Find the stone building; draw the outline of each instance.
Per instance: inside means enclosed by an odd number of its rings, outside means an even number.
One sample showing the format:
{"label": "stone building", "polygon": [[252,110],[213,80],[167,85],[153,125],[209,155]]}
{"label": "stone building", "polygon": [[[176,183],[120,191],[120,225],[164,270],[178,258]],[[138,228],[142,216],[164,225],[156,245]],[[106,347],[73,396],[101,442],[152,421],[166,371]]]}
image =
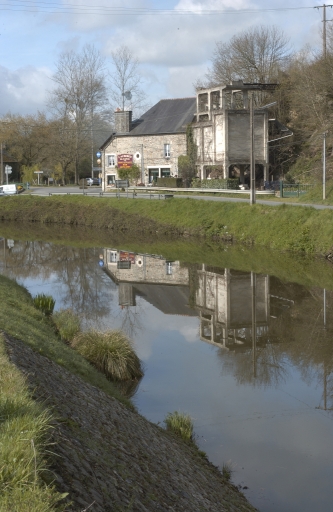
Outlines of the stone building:
{"label": "stone building", "polygon": [[121,167],[131,166],[134,162],[141,170],[141,177],[140,182],[146,185],[159,178],[178,175],[178,156],[186,154],[186,126],[193,121],[196,108],[196,98],[190,98],[161,100],[138,119],[132,122],[132,111],[115,111],[115,131],[105,142],[101,147],[102,157],[102,181],[103,191],[115,185],[115,180],[119,179],[117,170]]}
{"label": "stone building", "polygon": [[[245,84],[241,81],[234,81],[230,84],[207,89],[198,88],[196,99],[196,114],[193,126],[194,137],[198,147],[198,156],[197,160],[198,174],[201,179],[211,178],[212,168],[218,169],[222,178],[239,177],[241,184],[246,181],[244,176],[248,171],[251,153],[250,146],[250,125],[249,92],[253,92],[265,90],[274,90],[277,84]],[[269,122],[267,109],[254,109],[254,149],[257,177],[268,181],[268,128]]]}

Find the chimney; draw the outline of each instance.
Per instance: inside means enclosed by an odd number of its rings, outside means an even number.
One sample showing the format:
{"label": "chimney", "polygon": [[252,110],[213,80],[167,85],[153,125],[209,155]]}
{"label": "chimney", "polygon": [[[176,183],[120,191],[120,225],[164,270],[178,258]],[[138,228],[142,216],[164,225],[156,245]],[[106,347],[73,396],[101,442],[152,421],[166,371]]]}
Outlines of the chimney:
{"label": "chimney", "polygon": [[131,129],[132,117],[132,111],[125,111],[118,109],[115,112],[115,129],[116,133],[129,133],[130,129]]}

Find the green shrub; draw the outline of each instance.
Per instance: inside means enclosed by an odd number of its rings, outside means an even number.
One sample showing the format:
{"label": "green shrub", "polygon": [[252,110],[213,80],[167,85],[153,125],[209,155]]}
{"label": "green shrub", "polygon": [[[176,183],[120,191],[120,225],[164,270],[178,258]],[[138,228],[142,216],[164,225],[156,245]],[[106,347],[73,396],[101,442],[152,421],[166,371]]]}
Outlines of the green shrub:
{"label": "green shrub", "polygon": [[52,296],[48,296],[44,294],[39,294],[35,297],[34,297],[33,301],[35,308],[41,310],[45,316],[51,316],[53,312],[55,304],[55,301]]}
{"label": "green shrub", "polygon": [[233,179],[230,178],[226,179],[211,179],[195,180],[194,184],[192,184],[192,186],[197,188],[216,189],[231,189],[238,190],[239,188],[239,180],[237,177],[236,179],[232,178]]}
{"label": "green shrub", "polygon": [[81,327],[80,320],[77,314],[70,309],[61,309],[52,315],[53,321],[59,333],[62,340],[66,342],[71,342],[76,334],[80,331]]}
{"label": "green shrub", "polygon": [[193,422],[190,416],[176,411],[172,413],[168,413],[164,421],[166,424],[167,430],[172,431],[172,432],[186,441],[193,441]]}
{"label": "green shrub", "polygon": [[139,358],[135,353],[130,341],[124,333],[118,330],[103,332],[93,330],[85,332],[80,332],[74,338],[71,345],[74,348],[85,358],[99,370],[103,372],[110,380],[119,381],[123,381],[142,378],[143,374],[143,369]]}
{"label": "green shrub", "polygon": [[182,182],[183,182],[182,178],[169,177],[165,177],[163,178],[157,178],[157,186],[162,187],[174,188],[178,188],[182,187]]}

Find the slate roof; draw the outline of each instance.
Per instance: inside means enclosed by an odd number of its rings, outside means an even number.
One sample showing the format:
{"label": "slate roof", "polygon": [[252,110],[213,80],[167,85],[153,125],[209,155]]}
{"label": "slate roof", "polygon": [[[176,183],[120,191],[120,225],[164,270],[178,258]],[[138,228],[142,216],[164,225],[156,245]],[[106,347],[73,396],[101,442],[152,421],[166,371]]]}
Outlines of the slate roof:
{"label": "slate roof", "polygon": [[189,287],[178,285],[179,286],[147,283],[135,283],[133,285],[135,293],[143,298],[148,302],[165,314],[171,315],[198,316],[198,312],[190,307],[188,304],[189,300]]}
{"label": "slate roof", "polygon": [[196,111],[196,97],[191,98],[169,99],[161,100],[142,115],[140,119],[132,122],[132,128],[127,136],[162,134],[185,132],[187,124],[193,121],[193,118]]}

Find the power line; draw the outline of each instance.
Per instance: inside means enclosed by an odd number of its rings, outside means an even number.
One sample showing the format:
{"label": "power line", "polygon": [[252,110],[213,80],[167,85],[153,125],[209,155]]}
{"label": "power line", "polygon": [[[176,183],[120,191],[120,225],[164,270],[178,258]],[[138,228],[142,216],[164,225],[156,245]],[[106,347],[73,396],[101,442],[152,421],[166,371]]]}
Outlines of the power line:
{"label": "power line", "polygon": [[8,8],[8,4],[0,4],[0,10],[4,10],[16,12],[43,12],[51,14],[71,14],[69,13],[110,16],[150,16],[155,15],[184,16],[200,16],[246,14],[252,14],[270,12],[280,12],[297,11],[313,9],[313,7],[288,7],[268,8],[254,9],[250,8],[240,9],[199,9],[195,10],[183,9],[159,9],[149,8],[129,7],[119,6],[115,7],[90,5],[78,5],[74,6],[70,4],[65,4],[54,2],[49,2],[25,0],[19,0],[16,5],[12,5]]}

